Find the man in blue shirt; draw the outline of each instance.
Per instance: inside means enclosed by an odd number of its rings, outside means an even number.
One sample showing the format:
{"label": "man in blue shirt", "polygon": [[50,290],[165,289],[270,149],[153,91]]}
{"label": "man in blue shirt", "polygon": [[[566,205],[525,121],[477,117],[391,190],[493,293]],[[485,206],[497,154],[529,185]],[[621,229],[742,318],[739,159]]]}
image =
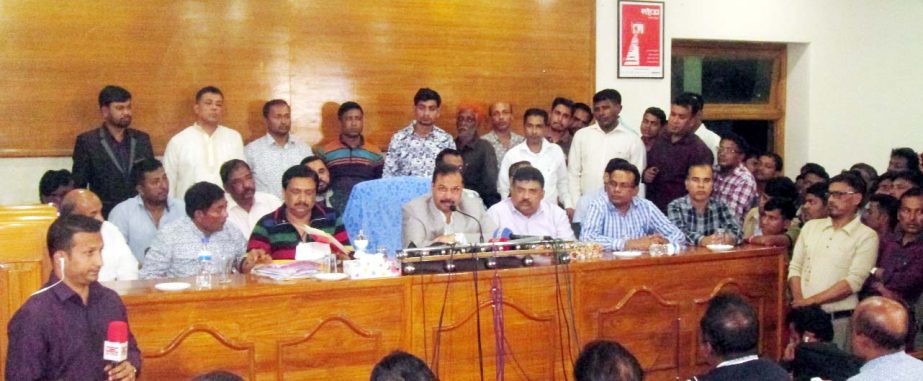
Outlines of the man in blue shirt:
{"label": "man in blue shirt", "polygon": [[848,379],[850,381],[879,380],[902,381],[923,380],[923,362],[905,353],[904,345],[908,324],[908,315],[904,306],[893,300],[878,296],[868,298],[857,305],[853,316],[851,338],[852,349],[854,354],[867,362],[860,369],[860,373]]}
{"label": "man in blue shirt", "polygon": [[651,244],[661,244],[666,243],[681,244],[685,243],[684,235],[652,202],[636,196],[639,192],[640,176],[638,168],[624,160],[612,160],[607,166],[606,171],[609,175],[605,182],[606,197],[599,197],[590,202],[583,223],[581,238],[584,241],[599,243],[607,250],[617,251],[624,250],[647,250]]}

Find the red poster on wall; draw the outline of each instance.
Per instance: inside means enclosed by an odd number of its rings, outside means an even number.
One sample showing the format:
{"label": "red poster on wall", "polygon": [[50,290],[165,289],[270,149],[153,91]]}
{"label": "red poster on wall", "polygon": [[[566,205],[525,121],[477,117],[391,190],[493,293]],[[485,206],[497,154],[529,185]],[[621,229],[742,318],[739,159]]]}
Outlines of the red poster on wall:
{"label": "red poster on wall", "polygon": [[664,78],[663,54],[664,2],[619,1],[619,15],[618,78]]}

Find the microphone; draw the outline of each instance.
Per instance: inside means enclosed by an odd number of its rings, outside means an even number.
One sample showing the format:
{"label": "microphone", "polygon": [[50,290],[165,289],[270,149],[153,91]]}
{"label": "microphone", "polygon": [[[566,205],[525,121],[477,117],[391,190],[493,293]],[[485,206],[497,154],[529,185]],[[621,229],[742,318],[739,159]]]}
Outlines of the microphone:
{"label": "microphone", "polygon": [[110,361],[116,364],[126,360],[128,356],[128,327],[126,322],[120,321],[111,321],[108,326],[107,339],[104,343],[104,352],[103,356],[105,361]]}
{"label": "microphone", "polygon": [[478,219],[473,216],[461,211],[455,204],[452,204],[449,209],[453,212],[457,212],[461,214],[474,220],[478,225],[480,237],[480,239],[479,243],[484,243],[484,236],[482,227]]}

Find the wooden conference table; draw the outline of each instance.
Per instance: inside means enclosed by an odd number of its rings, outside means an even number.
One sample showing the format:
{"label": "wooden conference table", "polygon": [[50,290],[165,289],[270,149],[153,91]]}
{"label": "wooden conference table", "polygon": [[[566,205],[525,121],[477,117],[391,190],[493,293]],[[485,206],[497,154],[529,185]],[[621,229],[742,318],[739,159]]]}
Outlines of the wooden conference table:
{"label": "wooden conference table", "polygon": [[[616,339],[633,352],[647,372],[647,380],[684,379],[708,368],[699,346],[698,323],[709,299],[720,292],[739,292],[756,307],[760,321],[760,354],[777,359],[782,349],[784,251],[751,246],[720,254],[698,248],[674,257],[605,258],[556,266],[545,266],[465,273],[405,276],[398,278],[327,282],[308,280],[281,283],[258,277],[238,275],[227,286],[201,291],[162,292],[153,288],[155,281],[114,282],[105,284],[120,293],[128,309],[131,328],[144,355],[143,380],[182,380],[211,369],[227,369],[253,380],[367,380],[374,363],[394,349],[404,349],[426,360],[443,381],[479,379],[482,367],[485,379],[496,379],[496,349],[491,284],[496,275],[501,281],[505,380],[572,380],[572,365],[583,344],[598,338]],[[479,363],[478,320],[482,355]]]}

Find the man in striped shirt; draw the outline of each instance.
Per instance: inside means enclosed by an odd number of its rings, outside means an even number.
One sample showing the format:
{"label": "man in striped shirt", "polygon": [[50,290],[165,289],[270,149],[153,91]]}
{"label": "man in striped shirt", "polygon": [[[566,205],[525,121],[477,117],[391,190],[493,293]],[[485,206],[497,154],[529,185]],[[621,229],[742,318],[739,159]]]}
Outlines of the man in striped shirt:
{"label": "man in striped shirt", "polygon": [[601,244],[607,250],[617,251],[624,250],[647,250],[650,245],[667,243],[682,244],[686,241],[681,231],[667,219],[653,203],[643,198],[637,197],[640,180],[638,168],[624,160],[611,160],[605,171],[609,174],[605,182],[605,197],[598,197],[590,202],[582,229],[582,240]]}

